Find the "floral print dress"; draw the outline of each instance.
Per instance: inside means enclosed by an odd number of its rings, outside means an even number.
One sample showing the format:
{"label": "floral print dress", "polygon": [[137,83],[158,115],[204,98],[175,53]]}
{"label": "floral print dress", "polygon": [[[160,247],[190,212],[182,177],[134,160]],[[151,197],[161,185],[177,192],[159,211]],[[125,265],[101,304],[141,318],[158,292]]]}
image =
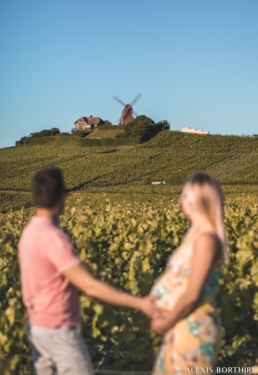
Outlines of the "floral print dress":
{"label": "floral print dress", "polygon": [[[165,334],[164,338],[154,365],[152,375],[179,375],[191,372],[191,367],[212,367],[216,365],[218,350],[220,346],[221,336],[221,323],[217,309],[216,298],[219,288],[219,282],[222,259],[214,264],[197,303],[194,311],[189,314],[186,318],[179,321]],[[166,311],[171,311],[175,305],[180,296],[186,289],[190,272],[190,268],[193,251],[192,240],[182,243],[169,259],[164,273],[153,286],[151,293],[159,297],[156,302],[159,307]]]}

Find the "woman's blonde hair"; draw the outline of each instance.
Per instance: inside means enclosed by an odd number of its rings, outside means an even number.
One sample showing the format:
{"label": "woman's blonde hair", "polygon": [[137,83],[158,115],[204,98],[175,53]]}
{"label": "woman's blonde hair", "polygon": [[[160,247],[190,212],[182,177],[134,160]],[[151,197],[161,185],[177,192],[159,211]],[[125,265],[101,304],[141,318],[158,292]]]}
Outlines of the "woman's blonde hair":
{"label": "woman's blonde hair", "polygon": [[207,217],[207,218],[213,225],[222,245],[224,256],[226,256],[228,249],[226,236],[223,222],[224,216],[224,199],[222,191],[220,186],[217,180],[211,175],[205,172],[199,172],[190,176],[186,179],[183,191],[186,186],[190,188],[194,196],[194,209],[198,211]]}

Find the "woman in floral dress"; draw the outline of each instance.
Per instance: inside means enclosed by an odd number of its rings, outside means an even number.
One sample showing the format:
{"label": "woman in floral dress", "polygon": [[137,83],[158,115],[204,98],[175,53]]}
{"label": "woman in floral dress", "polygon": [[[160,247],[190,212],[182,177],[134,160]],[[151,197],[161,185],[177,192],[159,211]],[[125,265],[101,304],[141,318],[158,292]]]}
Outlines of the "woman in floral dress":
{"label": "woman in floral dress", "polygon": [[208,372],[215,366],[221,337],[221,323],[217,309],[216,298],[219,288],[219,282],[221,267],[226,255],[226,238],[223,223],[223,201],[221,189],[217,181],[209,174],[200,172],[190,177],[185,184],[181,196],[182,209],[191,222],[191,226],[185,235],[180,245],[170,258],[165,271],[152,288],[151,294],[157,296],[156,305],[162,309],[162,313],[156,313],[152,320],[151,327],[157,332],[163,335],[163,341],[154,365],[152,375],[166,375],[183,374],[197,372],[201,373],[201,368]]}

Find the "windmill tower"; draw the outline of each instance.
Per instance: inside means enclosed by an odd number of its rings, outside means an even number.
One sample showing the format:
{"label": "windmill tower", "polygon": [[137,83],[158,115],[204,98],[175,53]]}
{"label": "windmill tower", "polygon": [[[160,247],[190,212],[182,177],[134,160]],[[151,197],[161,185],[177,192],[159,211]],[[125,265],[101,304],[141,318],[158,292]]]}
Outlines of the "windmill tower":
{"label": "windmill tower", "polygon": [[121,104],[124,108],[122,112],[122,116],[119,119],[119,124],[127,124],[133,121],[134,119],[133,114],[137,116],[139,115],[133,110],[133,105],[140,99],[142,95],[139,93],[131,103],[132,104],[125,104],[119,97],[115,96],[113,98]]}

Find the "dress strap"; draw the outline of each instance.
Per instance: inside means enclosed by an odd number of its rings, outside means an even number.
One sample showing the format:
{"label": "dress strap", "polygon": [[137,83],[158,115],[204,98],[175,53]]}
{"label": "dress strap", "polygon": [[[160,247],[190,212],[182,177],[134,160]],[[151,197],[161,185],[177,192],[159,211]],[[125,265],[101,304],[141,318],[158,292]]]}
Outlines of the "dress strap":
{"label": "dress strap", "polygon": [[199,234],[205,233],[208,233],[217,235],[216,231],[211,229],[208,229],[203,231]]}
{"label": "dress strap", "polygon": [[[191,232],[193,232],[195,228],[191,227],[190,226],[189,231],[188,237],[185,241],[184,238],[180,245],[181,246],[183,246],[190,243],[190,244],[194,242],[201,234],[205,233],[209,233],[218,236],[215,230],[209,229],[202,231],[198,233],[195,233],[191,234]],[[190,237],[189,235],[190,233]]]}
{"label": "dress strap", "polygon": [[[192,236],[195,237],[197,235],[199,236],[204,233],[208,233],[217,235],[216,231],[212,229],[207,229],[205,230],[198,232],[200,233],[196,233]],[[192,226],[190,229],[190,231],[191,233],[194,229]]]}

